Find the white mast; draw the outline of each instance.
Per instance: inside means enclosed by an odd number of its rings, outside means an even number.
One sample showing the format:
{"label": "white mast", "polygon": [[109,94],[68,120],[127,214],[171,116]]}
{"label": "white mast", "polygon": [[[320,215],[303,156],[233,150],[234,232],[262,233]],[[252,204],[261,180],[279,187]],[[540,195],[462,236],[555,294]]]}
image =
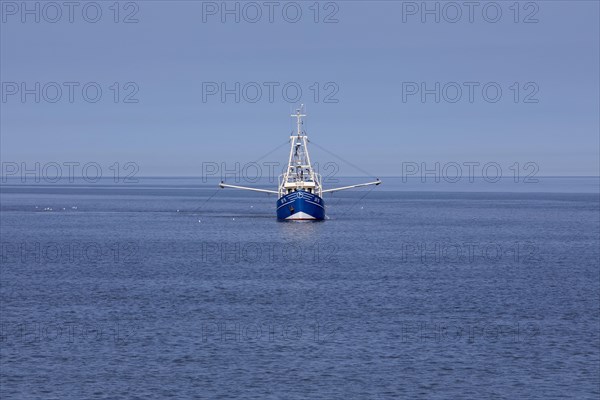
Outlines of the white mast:
{"label": "white mast", "polygon": [[295,117],[297,129],[295,134],[289,137],[291,144],[287,170],[280,178],[279,194],[282,196],[297,190],[304,190],[321,196],[321,179],[319,175],[314,172],[310,159],[307,146],[308,140],[307,136],[302,128],[303,122],[301,118],[307,116],[303,112],[304,105],[301,105],[291,117]]}

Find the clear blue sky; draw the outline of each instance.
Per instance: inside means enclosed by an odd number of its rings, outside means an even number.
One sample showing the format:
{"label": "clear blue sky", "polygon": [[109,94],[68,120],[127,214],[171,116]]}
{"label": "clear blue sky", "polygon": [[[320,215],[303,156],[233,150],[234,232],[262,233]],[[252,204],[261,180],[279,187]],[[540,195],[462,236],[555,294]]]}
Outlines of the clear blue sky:
{"label": "clear blue sky", "polygon": [[[322,2],[317,24],[311,2],[300,2],[303,14],[299,22],[290,24],[283,17],[283,1],[274,9],[273,24],[264,5],[260,21],[250,24],[256,10],[248,8],[238,24],[230,14],[224,23],[201,1],[140,1],[136,9],[121,2],[119,21],[132,13],[139,23],[114,23],[113,1],[100,2],[103,14],[98,23],[85,22],[80,6],[73,11],[74,23],[69,23],[66,7],[59,22],[50,23],[56,10],[40,10],[40,23],[34,23],[35,15],[25,15],[3,2],[1,33],[1,79],[4,84],[1,118],[1,157],[4,162],[94,161],[107,166],[116,161],[134,161],[140,166],[139,175],[200,175],[202,162],[248,162],[256,159],[286,140],[291,128],[289,113],[293,105],[282,96],[281,86],[296,81],[304,91],[302,100],[308,107],[307,129],[313,140],[378,176],[401,175],[401,162],[496,162],[507,167],[516,162],[537,162],[540,175],[599,175],[599,3],[595,1],[541,1],[531,8],[522,1],[516,23],[513,2],[499,2],[503,14],[496,24],[485,20],[480,2],[470,23],[467,8],[456,24],[445,21],[455,17],[455,9],[442,9],[439,24],[431,14],[423,24],[421,12],[405,2],[340,1],[329,7]],[[495,82],[504,91],[496,104],[485,100],[478,86],[470,103],[466,86],[456,104],[442,97],[436,104],[432,93],[423,104],[418,93],[403,100],[403,82],[424,82],[432,89],[436,83]],[[6,82],[33,83],[97,82],[104,91],[99,102],[90,104],[82,98],[80,85],[71,104],[65,86],[60,101],[34,103],[34,95],[27,95],[25,104]],[[248,83],[280,82],[270,103],[266,86],[256,104],[230,95],[223,104],[218,94],[203,102],[203,82]],[[121,87],[127,82],[136,82],[138,103],[122,103],[123,96],[134,89]],[[322,86],[333,81],[339,90],[334,96],[338,103],[324,103],[324,95],[334,90]],[[120,103],[114,103],[112,83],[120,82]],[[267,159],[285,161],[287,149],[283,148]],[[537,103],[524,103],[524,96],[536,90]],[[520,82],[519,101],[514,103],[514,82]],[[320,83],[320,98],[315,103],[313,83]],[[331,13],[338,23],[322,23]],[[293,19],[296,10],[287,8],[286,18]],[[315,157],[324,162],[331,159],[315,151]],[[487,19],[493,19],[495,10],[487,9]],[[456,96],[451,85],[446,97]],[[539,20],[535,23],[522,23],[527,18]],[[95,10],[87,10],[89,19],[93,19]],[[55,96],[50,86],[46,98]]]}

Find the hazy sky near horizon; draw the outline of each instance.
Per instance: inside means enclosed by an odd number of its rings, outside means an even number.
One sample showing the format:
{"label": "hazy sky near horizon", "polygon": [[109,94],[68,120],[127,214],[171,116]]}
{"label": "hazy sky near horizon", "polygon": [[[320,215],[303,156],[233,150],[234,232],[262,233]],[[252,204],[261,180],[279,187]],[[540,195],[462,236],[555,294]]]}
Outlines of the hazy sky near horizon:
{"label": "hazy sky near horizon", "polygon": [[[234,164],[254,161],[287,140],[293,126],[289,113],[299,102],[307,105],[306,128],[312,140],[375,175],[401,175],[402,162],[437,163],[496,162],[506,170],[515,163],[532,162],[539,166],[539,175],[598,175],[600,146],[599,105],[599,3],[595,1],[485,2],[473,2],[471,10],[462,3],[426,2],[430,10],[439,9],[439,14],[424,13],[422,2],[359,1],[316,2],[226,2],[164,1],[119,2],[116,8],[113,1],[79,2],[70,10],[58,1],[59,9],[42,2],[26,2],[33,13],[24,13],[22,2],[2,2],[0,78],[2,85],[0,153],[3,163],[94,162],[107,167],[116,162],[136,162],[140,175],[201,175],[203,162]],[[261,161],[287,161],[286,146]],[[312,160],[323,163],[336,160],[315,148]],[[234,14],[223,13],[225,7],[239,10],[239,23]],[[357,175],[353,169],[343,169],[342,174]]]}

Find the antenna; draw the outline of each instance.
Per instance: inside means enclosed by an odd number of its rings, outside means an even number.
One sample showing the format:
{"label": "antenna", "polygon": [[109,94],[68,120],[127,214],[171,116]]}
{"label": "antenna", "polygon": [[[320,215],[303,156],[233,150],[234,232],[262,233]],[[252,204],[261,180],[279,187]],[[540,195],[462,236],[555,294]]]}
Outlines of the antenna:
{"label": "antenna", "polygon": [[302,117],[307,116],[301,112],[304,106],[302,103],[299,109],[298,107],[295,114],[291,114],[291,117],[295,117],[297,120],[297,132],[296,132],[299,139],[302,135],[302,126],[303,122],[302,121]]}
{"label": "antenna", "polygon": [[[307,116],[308,114],[306,105],[303,104],[302,106],[304,107],[304,112]],[[306,136],[306,130],[305,128],[304,133]],[[304,126],[304,122],[303,120],[303,124]]]}

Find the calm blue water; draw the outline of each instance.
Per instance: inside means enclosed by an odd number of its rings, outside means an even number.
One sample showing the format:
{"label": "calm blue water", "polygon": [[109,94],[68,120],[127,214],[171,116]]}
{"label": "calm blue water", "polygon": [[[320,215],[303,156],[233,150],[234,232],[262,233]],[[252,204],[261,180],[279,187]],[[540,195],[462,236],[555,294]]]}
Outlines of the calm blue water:
{"label": "calm blue water", "polygon": [[599,199],[597,178],[549,178],[535,185],[499,184],[426,185],[389,179],[380,188],[343,192],[327,199],[329,220],[317,223],[276,223],[273,198],[257,193],[215,190],[215,184],[183,179],[147,179],[126,186],[112,182],[32,185],[9,182],[2,185],[0,222],[2,227],[0,391],[1,398],[86,399],[101,398],[390,399],[405,398],[540,399],[563,398],[596,399],[600,396],[600,350]]}

